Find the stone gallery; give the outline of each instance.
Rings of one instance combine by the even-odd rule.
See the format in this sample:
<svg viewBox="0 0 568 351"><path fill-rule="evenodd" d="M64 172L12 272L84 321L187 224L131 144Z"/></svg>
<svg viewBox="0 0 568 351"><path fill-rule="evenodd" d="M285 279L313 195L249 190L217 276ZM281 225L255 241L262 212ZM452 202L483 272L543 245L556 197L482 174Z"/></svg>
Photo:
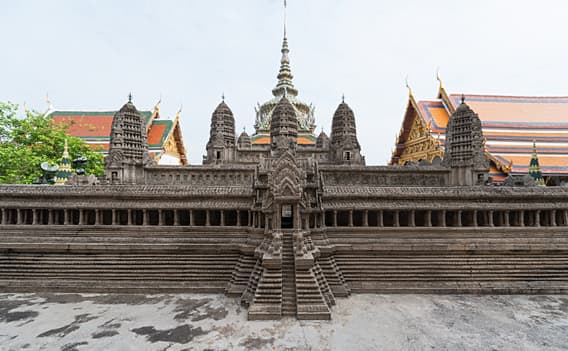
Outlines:
<svg viewBox="0 0 568 351"><path fill-rule="evenodd" d="M356 116L344 100L333 114L331 135L315 134L314 108L299 99L290 68L288 42L284 36L278 82L271 100L258 106L254 135L242 132L237 138L233 113L223 100L214 111L203 165L158 165L149 152L146 120L130 100L113 116L106 164L106 176L94 183L75 179L72 185L0 185L0 292L114 292L137 293L166 292L202 292L223 293L239 299L248 309L248 319L277 319L287 315L302 319L331 319L335 300L356 293L548 293L568 293L568 188L539 186L529 174L512 176L498 184L492 177L480 118L462 97L447 123L444 138L444 152L429 159L386 166L367 166L357 137Z"/></svg>

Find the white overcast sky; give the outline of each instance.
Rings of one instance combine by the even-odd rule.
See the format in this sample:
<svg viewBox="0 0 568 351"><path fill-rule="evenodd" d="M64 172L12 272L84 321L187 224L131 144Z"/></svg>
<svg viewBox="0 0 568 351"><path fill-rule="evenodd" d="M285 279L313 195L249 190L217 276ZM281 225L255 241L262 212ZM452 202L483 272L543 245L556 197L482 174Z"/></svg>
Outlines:
<svg viewBox="0 0 568 351"><path fill-rule="evenodd" d="M270 98L278 72L282 34L282 0L192 0L178 1L0 0L0 101L12 101L43 112L46 108L45 97L47 92L57 110L111 110L120 108L131 91L139 111L151 109L160 96L162 116L172 118L183 103L182 128L191 163L200 163L209 134L210 117L223 92L236 118L237 135L245 125L250 135L253 131L254 105ZM385 164L389 158L407 104L406 75L417 99L434 98L437 91L436 72L438 66L445 86L452 93L568 96L568 1L477 0L471 1L288 0L288 33L292 71L302 99L316 106L317 133L323 128L329 134L332 116L344 93L356 116L359 140L368 164Z"/></svg>

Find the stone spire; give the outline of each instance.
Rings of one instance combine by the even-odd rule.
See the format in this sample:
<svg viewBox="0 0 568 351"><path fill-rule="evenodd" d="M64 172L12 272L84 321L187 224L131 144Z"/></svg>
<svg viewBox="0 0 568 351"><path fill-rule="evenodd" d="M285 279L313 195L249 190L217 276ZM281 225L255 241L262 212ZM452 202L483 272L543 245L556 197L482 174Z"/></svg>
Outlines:
<svg viewBox="0 0 568 351"><path fill-rule="evenodd" d="M536 142L537 141L533 140L533 151L529 166L529 175L534 179L537 184L541 186L545 186L545 183L539 164L538 156L536 148Z"/></svg>
<svg viewBox="0 0 568 351"><path fill-rule="evenodd" d="M459 171L453 172L450 181L451 185L473 185L482 183L489 169L489 161L485 155L484 140L481 122L478 115L465 103L465 97L462 95L462 101L451 117L446 128L446 138L444 159L442 164L456 170L460 169Z"/></svg>
<svg viewBox="0 0 568 351"><path fill-rule="evenodd" d="M234 152L236 139L235 126L235 122L233 114L230 108L225 102L224 96L222 102L217 106L212 115L210 129L210 137L206 147L207 151L207 158L206 163L232 160Z"/></svg>
<svg viewBox="0 0 568 351"><path fill-rule="evenodd" d="M134 184L144 182L144 166L151 166L153 162L148 151L147 135L145 119L138 111L132 102L132 95L129 93L129 101L114 115L111 127L109 153L105 160L105 168L112 183L127 183Z"/></svg>
<svg viewBox="0 0 568 351"><path fill-rule="evenodd" d="M298 128L298 122L294 108L286 95L284 95L280 100L272 114L270 133L271 143L273 151L280 151L288 149L294 152L297 144Z"/></svg>
<svg viewBox="0 0 568 351"><path fill-rule="evenodd" d="M272 91L272 92L275 97L285 95L283 94L289 95L295 97L298 95L298 90L294 86L292 81L293 77L290 66L288 42L286 35L286 33L284 33L283 41L281 51L282 55L280 63L280 67L278 75L278 82L276 86Z"/></svg>
<svg viewBox="0 0 568 351"><path fill-rule="evenodd" d="M211 117L210 134L208 145L225 146L235 146L235 122L233 114L231 110L224 100L216 107Z"/></svg>
<svg viewBox="0 0 568 351"><path fill-rule="evenodd" d="M353 110L349 107L347 103L343 100L339 105L334 114L332 121L331 142L332 160L342 163L364 163L364 159L360 153L360 145L357 139L355 118Z"/></svg>
<svg viewBox="0 0 568 351"><path fill-rule="evenodd" d="M251 146L251 139L250 137L244 128L238 139L238 144L240 148L250 148Z"/></svg>
<svg viewBox="0 0 568 351"><path fill-rule="evenodd" d="M145 121L144 117L140 114L132 102L132 95L129 93L129 101L114 115L111 130L109 152L110 161L116 161L118 155L124 161L143 164L147 161L148 153L148 148Z"/></svg>

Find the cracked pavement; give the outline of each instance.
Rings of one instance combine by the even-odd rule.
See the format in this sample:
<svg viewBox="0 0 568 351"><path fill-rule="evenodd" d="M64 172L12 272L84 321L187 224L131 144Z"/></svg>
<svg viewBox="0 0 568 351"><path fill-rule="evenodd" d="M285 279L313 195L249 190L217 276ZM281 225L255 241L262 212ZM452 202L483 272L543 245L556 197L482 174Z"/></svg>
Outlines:
<svg viewBox="0 0 568 351"><path fill-rule="evenodd" d="M0 294L0 350L306 350L568 350L568 295L385 295L363 294L337 300L337 305L332 308L332 321L300 321L290 318L274 321L246 321L246 310L239 305L237 299L211 294L142 295L136 294Z"/></svg>

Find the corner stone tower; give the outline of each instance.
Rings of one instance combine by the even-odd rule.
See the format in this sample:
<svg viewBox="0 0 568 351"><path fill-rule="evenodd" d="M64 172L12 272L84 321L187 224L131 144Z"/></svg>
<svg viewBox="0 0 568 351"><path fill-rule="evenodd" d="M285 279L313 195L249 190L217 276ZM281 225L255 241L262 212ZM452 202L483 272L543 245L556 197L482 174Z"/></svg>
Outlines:
<svg viewBox="0 0 568 351"><path fill-rule="evenodd" d="M213 113L211 118L210 137L206 147L207 153L206 159L204 163L222 163L234 160L236 135L235 130L235 120L232 112L228 105L223 100L217 107Z"/></svg>
<svg viewBox="0 0 568 351"><path fill-rule="evenodd" d="M342 164L353 164L364 165L365 163L364 157L361 154L361 150L360 145L357 139L355 119L354 113L350 107L343 101L342 101L335 112L332 121L332 128L330 146L330 160L335 163Z"/></svg>
<svg viewBox="0 0 568 351"><path fill-rule="evenodd" d="M443 164L451 169L449 185L470 186L483 184L487 179L489 168L489 162L485 155L484 144L484 139L482 131L481 122L478 115L467 105L463 96L462 101L448 122L446 129L446 147Z"/></svg>
<svg viewBox="0 0 568 351"><path fill-rule="evenodd" d="M144 166L149 166L153 163L148 152L147 134L145 125L145 121L143 117L132 103L130 95L128 102L114 115L111 129L109 153L105 160L105 168L108 176L113 184L139 184L144 183Z"/></svg>

